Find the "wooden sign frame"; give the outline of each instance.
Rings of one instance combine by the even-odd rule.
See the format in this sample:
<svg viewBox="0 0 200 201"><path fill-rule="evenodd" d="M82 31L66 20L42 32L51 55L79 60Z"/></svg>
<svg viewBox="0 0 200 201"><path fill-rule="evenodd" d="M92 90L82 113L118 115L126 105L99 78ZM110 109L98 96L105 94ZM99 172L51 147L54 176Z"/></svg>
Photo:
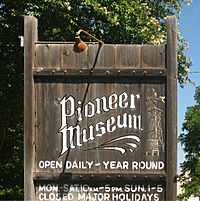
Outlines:
<svg viewBox="0 0 200 201"><path fill-rule="evenodd" d="M175 201L176 197L177 135L177 31L176 19L173 15L167 18L167 44L164 46L142 45L109 45L105 44L101 48L98 44L88 43L89 48L87 52L79 54L73 52L73 43L59 42L46 42L38 41L37 22L36 18L29 16L25 16L24 29L24 186L25 190L24 197L25 200L36 200L36 190L38 183L49 182L47 181L64 183L63 182L69 181L73 183L89 183L93 184L97 182L106 183L115 185L116 181L120 184L130 183L134 180L136 183L147 182L159 182L164 183L165 188L164 199L167 201ZM122 172L82 172L84 173L74 171L66 173L65 171L51 172L49 169L47 172L39 171L37 159L38 155L37 151L43 149L38 147L39 142L38 137L43 133L39 131L40 124L47 120L41 120L43 117L39 111L43 111L48 112L44 108L43 102L39 95L44 97L49 95L44 91L50 86L52 92L59 89L61 85L56 88L55 85L62 83L67 86L70 82L73 89L78 79L79 84L85 84L86 94L90 90L89 87L94 86L93 83L113 84L118 87L122 83L132 86L136 84L150 84L158 85L161 92L164 91L165 101L164 109L165 113L164 117L165 121L165 166L164 171L158 172ZM120 98L124 101L129 94L133 98L137 94L122 92L118 94L113 93L107 94L107 98ZM40 83L50 83L54 85L47 85L45 89L40 89L44 86ZM68 94L63 100L67 101L71 97ZM104 90L99 84L97 89ZM93 102L86 102L92 107ZM161 94L160 95L161 101L163 101ZM114 100L111 106L114 107ZM156 91L153 95L157 96ZM57 104L61 103L59 99ZM53 100L56 100L54 96Z"/></svg>

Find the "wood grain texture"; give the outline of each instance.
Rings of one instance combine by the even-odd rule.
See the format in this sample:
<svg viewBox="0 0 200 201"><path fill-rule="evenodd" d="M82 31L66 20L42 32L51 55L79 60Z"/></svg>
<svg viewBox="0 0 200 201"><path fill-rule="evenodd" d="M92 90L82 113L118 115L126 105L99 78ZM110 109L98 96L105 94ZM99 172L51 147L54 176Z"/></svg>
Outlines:
<svg viewBox="0 0 200 201"><path fill-rule="evenodd" d="M158 68L165 69L165 46L141 45L113 45L105 44L101 47L97 44L88 44L88 49L81 53L75 53L73 50L73 44L67 44L63 43L59 44L47 43L37 43L36 48L35 67L38 68L40 67L45 68L54 68L67 69L72 68L83 69L92 68L96 61L95 68L121 69L142 68L154 69Z"/></svg>
<svg viewBox="0 0 200 201"><path fill-rule="evenodd" d="M167 73L168 71L167 79L167 93L166 91L167 99L167 114L166 118L167 122L167 129L166 127L167 133L167 142L166 140L167 146L167 166L166 170L168 177L167 176L166 188L167 192L166 196L166 200L175 201L176 199L176 176L177 160L176 156L177 150L177 24L175 16L171 16L167 18Z"/></svg>
<svg viewBox="0 0 200 201"><path fill-rule="evenodd" d="M34 88L33 74L32 70L34 66L35 44L37 40L37 19L33 17L28 17L26 16L24 20L24 199L27 200L34 200L34 186L32 177L34 165L34 155L35 157L34 142L35 118L34 113L35 109L35 105Z"/></svg>

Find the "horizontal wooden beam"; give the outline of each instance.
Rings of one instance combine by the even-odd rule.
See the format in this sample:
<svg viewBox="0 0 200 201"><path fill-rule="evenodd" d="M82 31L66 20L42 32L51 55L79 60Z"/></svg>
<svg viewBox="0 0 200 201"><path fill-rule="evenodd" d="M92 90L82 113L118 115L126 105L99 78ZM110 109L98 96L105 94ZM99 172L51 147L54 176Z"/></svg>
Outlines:
<svg viewBox="0 0 200 201"><path fill-rule="evenodd" d="M130 76L128 77L137 76L157 77L161 77L166 76L166 70L164 69L157 69L159 68L151 69L112 69L106 68L108 69L103 68L87 69L83 68L79 69L67 69L55 68L57 69L49 68L35 68L33 72L34 76L54 76L52 75L61 76Z"/></svg>
<svg viewBox="0 0 200 201"><path fill-rule="evenodd" d="M142 45L106 44L100 46L96 43L87 43L88 48L84 51L80 53L74 52L74 43L70 42L36 42L34 65L35 69L41 67L71 69L70 68L78 69L76 68L103 68L117 68L121 69L128 68L140 68L144 69L146 68L150 69L154 68L159 68L166 69L166 61L165 57L166 51L166 47L163 45Z"/></svg>
<svg viewBox="0 0 200 201"><path fill-rule="evenodd" d="M78 182L82 181L86 181L90 182L94 180L97 181L108 181L106 182L115 181L142 181L140 180L147 181L153 181L151 180L160 181L165 181L166 177L166 174L164 173L151 173L153 174L146 173L130 174L132 173L120 174L115 173L109 174L105 174L89 173L91 174L86 173L82 174L70 173L49 173L35 172L33 175L34 182L35 181L60 181L58 182L67 181Z"/></svg>

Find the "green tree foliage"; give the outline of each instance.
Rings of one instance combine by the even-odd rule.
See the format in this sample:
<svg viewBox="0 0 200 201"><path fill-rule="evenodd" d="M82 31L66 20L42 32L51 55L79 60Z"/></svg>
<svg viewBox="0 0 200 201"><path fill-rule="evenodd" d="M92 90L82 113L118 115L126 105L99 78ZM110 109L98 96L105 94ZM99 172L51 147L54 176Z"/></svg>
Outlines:
<svg viewBox="0 0 200 201"><path fill-rule="evenodd" d="M19 189L22 188L23 168L23 127L22 129L23 121L23 50L19 45L19 36L23 36L23 15L33 15L39 19L39 40L51 40L74 41L75 32L81 28L91 33L102 40L106 43L156 44L164 44L166 41L166 23L165 19L167 15L179 15L181 8L181 4L188 0L119 0L114 1L110 0L15 0L2 0L0 3L0 75L0 164L0 199L11 199L19 197L23 195ZM178 75L180 84L183 85L189 81L188 74L191 61L186 57L185 52L187 48L187 42L179 35Z"/></svg>
<svg viewBox="0 0 200 201"><path fill-rule="evenodd" d="M191 196L192 195L196 197L200 197L200 87L196 87L195 97L196 103L194 106L188 107L186 113L185 117L185 121L183 124L183 129L184 133L180 135L179 140L183 146L186 154L185 158L185 162L182 163L182 166L183 172L181 176L181 180L183 183L182 187L183 187L185 191L184 192L180 197L182 198L186 197L187 198Z"/></svg>

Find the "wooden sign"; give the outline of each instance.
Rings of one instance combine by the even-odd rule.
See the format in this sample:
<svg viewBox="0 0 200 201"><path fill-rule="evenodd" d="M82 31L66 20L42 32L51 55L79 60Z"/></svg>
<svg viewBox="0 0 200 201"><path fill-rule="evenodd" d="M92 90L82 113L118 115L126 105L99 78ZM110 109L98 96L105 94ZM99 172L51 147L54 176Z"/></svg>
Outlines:
<svg viewBox="0 0 200 201"><path fill-rule="evenodd" d="M140 45L105 45L101 46L97 43L88 43L88 50L82 53L74 53L73 48L73 43L55 42L43 42L37 40L37 20L33 17L25 17L25 123L24 127L25 135L25 200L43 200L122 201L135 201L144 200L151 201L176 200L176 185L175 181L176 169L176 89L176 21L174 17L168 17L168 42L166 46Z"/></svg>

